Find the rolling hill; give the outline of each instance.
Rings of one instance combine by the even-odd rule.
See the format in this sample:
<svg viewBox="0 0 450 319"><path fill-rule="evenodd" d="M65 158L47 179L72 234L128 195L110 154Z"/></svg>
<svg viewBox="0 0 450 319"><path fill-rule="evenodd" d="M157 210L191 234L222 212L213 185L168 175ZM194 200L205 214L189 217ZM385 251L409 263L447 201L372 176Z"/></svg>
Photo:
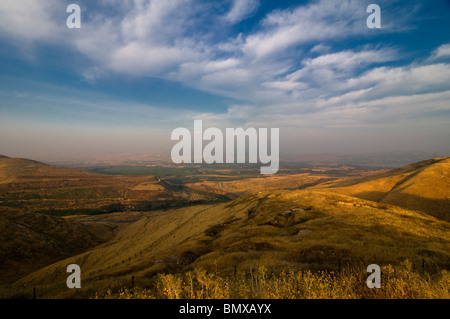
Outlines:
<svg viewBox="0 0 450 319"><path fill-rule="evenodd" d="M11 158L4 156L0 156L0 183L6 183L14 181L19 181L36 180L56 178L68 178L91 177L97 177L102 175L94 173L76 169L54 166L31 160L18 158Z"/></svg>
<svg viewBox="0 0 450 319"><path fill-rule="evenodd" d="M84 214L101 214L122 211L139 211L176 206L187 205L192 202L223 202L226 197L216 194L172 185L152 175L129 176L125 175L106 175L77 169L53 166L26 159L6 158L0 158L0 207L6 207L56 216L66 216Z"/></svg>
<svg viewBox="0 0 450 319"><path fill-rule="evenodd" d="M115 227L104 223L90 224L80 223L45 215L11 210L2 208L0 212L0 283L10 283L31 272L62 259L84 251L112 238Z"/></svg>
<svg viewBox="0 0 450 319"><path fill-rule="evenodd" d="M448 219L449 182L448 175L450 158L439 158L410 165L368 177L326 180L326 175L311 179L303 175L296 176L291 186L287 178L268 179L252 188L252 179L233 183L197 184L198 187L229 188L224 191L246 191L245 187L249 188L249 194L225 203L191 206L175 209L74 216L64 219L8 208L0 213L0 228L8 230L0 234L3 246L1 258L4 263L5 274L17 280L12 285L16 287L48 287L50 296L68 293L65 285L67 264L75 263L81 266L84 290L93 292L113 286L121 286L133 276L141 282L151 281L159 273L183 273L198 267L229 277L234 271L247 271L263 265L273 272L291 269L316 270L337 270L340 266L354 269L366 267L370 264L398 264L406 259L411 261L417 271L425 258L428 271L450 270L450 225ZM125 183L128 196L134 192L142 192L140 196L168 191L164 183L157 183L148 176L135 177L99 175L94 184L87 183L81 188L94 190L121 181ZM289 188L308 187L305 181L312 184L308 189L273 190L278 187ZM46 205L46 199L35 199L38 206ZM98 193L92 200L104 200L103 193ZM66 193L66 200L73 200L73 193ZM81 178L72 187L79 189ZM2 186L19 185L15 181ZM33 267L29 267L28 261L34 261Z"/></svg>
<svg viewBox="0 0 450 319"><path fill-rule="evenodd" d="M421 211L450 222L450 157L446 158L438 158L420 162L413 164L381 174L361 179L354 179L320 185L319 188L330 187L331 191L338 193L383 203L395 205L409 209Z"/></svg>
<svg viewBox="0 0 450 319"><path fill-rule="evenodd" d="M209 181L192 183L188 183L187 186L191 189L220 194L225 195L231 198L235 198L244 195L253 194L262 191L273 191L283 189L294 189L305 188L331 180L325 175L311 175L308 173L303 173L301 174L277 175L253 178L249 178L233 181Z"/></svg>
<svg viewBox="0 0 450 319"><path fill-rule="evenodd" d="M358 267L372 263L382 264L399 262L409 258L417 267L423 258L427 258L427 264L438 269L450 269L449 236L450 224L425 214L393 206L347 196L307 190L269 192L242 197L226 204L189 207L171 211L150 213L121 231L112 241L44 268L21 279L18 283L30 285L50 285L54 283L64 283L66 278L65 267L71 263L79 264L82 270L85 285L94 284L102 280L122 282L128 281L132 275L138 278L149 278L160 272L184 272L196 266L226 274L232 273L236 264L242 270L263 265L273 270L288 269L337 269L339 262L349 267Z"/></svg>

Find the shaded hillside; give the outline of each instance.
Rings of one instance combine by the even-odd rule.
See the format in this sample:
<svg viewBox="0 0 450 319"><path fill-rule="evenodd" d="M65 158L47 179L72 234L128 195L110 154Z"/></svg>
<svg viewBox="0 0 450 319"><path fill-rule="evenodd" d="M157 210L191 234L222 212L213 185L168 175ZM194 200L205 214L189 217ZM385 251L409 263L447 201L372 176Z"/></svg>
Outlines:
<svg viewBox="0 0 450 319"><path fill-rule="evenodd" d="M149 278L158 272L183 272L197 266L224 274L231 274L236 264L241 271L262 265L272 269L337 269L339 259L345 267L366 266L371 263L383 264L395 263L409 258L417 267L423 258L427 258L427 266L434 269L450 268L449 237L449 223L424 214L388 205L346 196L305 190L279 191L243 197L226 204L192 207L164 212L153 212L124 229L109 243L42 269L20 280L18 284L52 284L56 282L64 283L66 277L65 268L70 262L81 265L85 286L102 279L122 281L132 275Z"/></svg>
<svg viewBox="0 0 450 319"><path fill-rule="evenodd" d="M334 192L383 203L395 205L409 209L421 211L450 222L450 158L437 158L413 164L397 169L392 170L385 173L362 179L353 179L319 186L322 187L329 187Z"/></svg>
<svg viewBox="0 0 450 319"><path fill-rule="evenodd" d="M103 224L94 224L90 225L54 217L32 213L26 213L1 209L0 214L0 283L12 282L29 273L47 265L84 251L112 238L114 226Z"/></svg>

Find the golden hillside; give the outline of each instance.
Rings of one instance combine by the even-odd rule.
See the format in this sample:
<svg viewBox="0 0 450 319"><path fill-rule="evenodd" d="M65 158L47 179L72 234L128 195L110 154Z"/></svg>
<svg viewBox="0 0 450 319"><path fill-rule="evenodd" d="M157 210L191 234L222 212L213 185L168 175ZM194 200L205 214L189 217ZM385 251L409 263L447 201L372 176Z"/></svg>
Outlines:
<svg viewBox="0 0 450 319"><path fill-rule="evenodd" d="M167 273L185 274L189 270L199 267L229 279L237 268L240 274L264 265L269 271L296 270L336 270L340 267L364 272L368 264L396 265L405 260L411 261L416 271L420 271L422 260L426 260L427 270L432 272L450 268L450 225L448 221L449 157L417 163L369 177L323 181L326 175L315 177L302 174L268 179L245 179L234 182L198 183L197 187L210 187L228 192L245 191L251 188L252 193L226 203L194 206L168 210L124 212L87 216L83 214L64 219L37 214L23 213L20 209L4 208L0 214L0 235L2 250L3 279L20 279L0 292L0 295L9 296L13 290L20 295L24 287L48 288L48 296L57 296L57 291L66 294L67 265L74 263L81 266L84 292L104 291L106 287L122 287L134 275L141 283L154 280L156 274ZM70 204L78 207L82 198L94 202L115 199L120 193L111 193L104 185L124 188L123 197L138 193L145 198L166 192L174 193L152 176L107 176L97 178L80 178L75 184L66 184L64 176L46 184L37 179L38 189L28 182L10 182L0 186L8 205L32 202L39 208L56 199L60 206ZM24 192L50 194L56 187L64 196L23 198ZM310 188L293 190L274 190L271 188L307 187L309 183ZM289 186L289 179L295 182Z"/></svg>
<svg viewBox="0 0 450 319"><path fill-rule="evenodd" d="M101 214L122 211L140 211L175 206L179 207L190 202L205 202L224 201L225 196L190 189L182 187L175 187L157 178L153 175L107 175L76 169L53 166L26 159L0 158L0 207L7 207L24 211L41 213L56 216L65 216L83 214Z"/></svg>
<svg viewBox="0 0 450 319"><path fill-rule="evenodd" d="M409 209L421 211L450 222L450 157L432 159L413 164L381 174L366 178L360 179L354 179L320 185L319 188L330 187L331 191L342 194L383 203L395 205Z"/></svg>
<svg viewBox="0 0 450 319"><path fill-rule="evenodd" d="M304 188L321 183L330 179L325 175L319 175L313 176L307 173L300 174L278 175L272 175L265 177L248 178L246 179L231 181L208 181L186 184L190 189L203 191L226 195L230 197L237 197L256 193L260 191L271 191L283 189L295 189Z"/></svg>
<svg viewBox="0 0 450 319"><path fill-rule="evenodd" d="M162 212L148 213L139 220L120 231L112 241L44 268L20 280L18 284L37 285L65 283L67 264L74 263L80 265L85 286L103 280L122 282L134 275L140 278L149 278L159 272L183 272L198 266L227 275L233 272L235 264L241 271L262 265L272 269L337 269L340 259L343 267L366 266L371 263L383 264L395 263L408 259L419 268L422 258L426 258L428 267L436 269L449 268L450 252L449 223L425 214L393 206L342 195L306 190L269 192L243 197L228 203L205 206L197 206ZM95 223L96 216L90 216L85 222Z"/></svg>

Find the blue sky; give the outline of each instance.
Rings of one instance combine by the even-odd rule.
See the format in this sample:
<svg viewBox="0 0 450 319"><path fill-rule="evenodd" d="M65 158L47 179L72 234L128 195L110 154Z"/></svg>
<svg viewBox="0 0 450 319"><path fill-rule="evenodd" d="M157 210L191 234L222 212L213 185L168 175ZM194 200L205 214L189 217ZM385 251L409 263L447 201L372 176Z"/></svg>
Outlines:
<svg viewBox="0 0 450 319"><path fill-rule="evenodd" d="M0 154L45 160L82 159L122 154L170 154L172 130L180 126L192 129L194 119L203 119L204 126L227 127L280 127L280 154L398 152L419 151L450 154L450 1L379 1L349 0L285 1L241 0L213 1L181 0L106 0L92 1L30 0L5 0L0 2ZM367 5L377 3L381 9L381 29L370 29L366 27ZM75 2L81 7L81 29L68 29L66 7Z"/></svg>

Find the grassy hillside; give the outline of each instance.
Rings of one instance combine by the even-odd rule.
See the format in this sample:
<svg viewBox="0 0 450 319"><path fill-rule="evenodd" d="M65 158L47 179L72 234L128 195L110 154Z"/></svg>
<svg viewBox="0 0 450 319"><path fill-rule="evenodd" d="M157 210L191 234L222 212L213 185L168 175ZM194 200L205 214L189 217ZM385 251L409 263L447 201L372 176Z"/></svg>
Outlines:
<svg viewBox="0 0 450 319"><path fill-rule="evenodd" d="M62 177L69 178L90 176L91 177L97 177L101 175L81 170L69 168L60 167L49 165L32 160L16 158L0 157L0 183L4 183L19 180L29 180L46 178L49 179L56 177Z"/></svg>
<svg viewBox="0 0 450 319"><path fill-rule="evenodd" d="M192 190L186 187L170 184L159 179L154 176L117 176L105 175L76 169L53 166L25 159L0 158L0 206L24 211L41 213L56 216L101 214L122 211L141 211L188 205L192 203L207 202L223 202L226 198L220 195L199 190Z"/></svg>
<svg viewBox="0 0 450 319"><path fill-rule="evenodd" d="M200 286L232 282L233 286L219 286L230 295L243 297L267 296L269 284L261 291L253 280L257 268L274 275L270 284L277 285L289 273L293 282L303 283L307 271L347 272L341 279L354 283L339 292L344 294L357 288L357 279L369 264L378 264L391 272L390 267L398 267L402 284L413 279L416 285L408 296L443 295L448 276L440 271L450 269L450 225L447 217L450 184L448 177L450 158L441 158L418 163L369 177L326 180L326 174L314 176L303 174L250 179L236 181L204 182L180 185L151 176L84 176L61 175L50 178L38 174L10 173L16 180L0 184L0 224L1 256L4 282L19 279L11 285L0 287L0 297L21 295L23 287L37 287L49 297L69 296L65 285L67 264L75 263L81 266L83 287L78 293L85 297L94 295L110 297L107 288L124 288L133 275L140 284L159 288L147 296L161 297L175 286L183 292L175 296L193 297L192 293L179 285L195 279ZM95 207L108 204L121 204L120 212L100 215L80 213L65 219L26 212L23 207L79 209L83 213L91 203ZM250 193L225 203L190 206L195 200L227 194L241 195ZM149 211L156 206L137 205L165 200L176 205L179 199L184 208ZM427 274L442 274L437 281L417 280L425 259ZM124 205L133 206L137 211L123 210ZM392 286L392 297L400 292ZM311 279L320 283L321 274ZM245 275L236 284L236 275ZM400 269L409 262L406 272ZM394 275L392 285L399 282ZM296 278L293 271L301 271ZM358 297L372 297L363 293ZM38 176L34 181L28 176ZM334 278L328 279L338 285Z"/></svg>
<svg viewBox="0 0 450 319"><path fill-rule="evenodd" d="M385 264L398 264L406 259L410 260L416 270L420 269L422 258L426 258L428 270L433 271L450 268L449 237L449 223L424 214L385 204L381 204L346 196L306 190L280 191L243 197L226 204L192 207L164 212L150 213L121 231L111 242L44 268L20 280L17 284L38 285L51 285L58 282L65 283L65 268L70 263L76 263L80 265L86 287L103 280L120 284L129 280L130 276L150 279L158 273L183 273L198 267L214 272L222 276L231 276L236 266L241 272L264 265L269 271L279 271L283 269L338 270L340 260L342 268L360 268L372 263Z"/></svg>
<svg viewBox="0 0 450 319"><path fill-rule="evenodd" d="M450 158L437 158L413 164L381 174L362 179L353 179L321 185L319 187L330 187L331 191L373 201L395 205L409 209L421 211L450 222Z"/></svg>
<svg viewBox="0 0 450 319"><path fill-rule="evenodd" d="M278 175L272 175L263 177L250 178L234 181L209 181L186 184L190 189L200 190L225 195L232 197L236 197L244 195L254 194L261 191L271 191L283 189L293 189L306 188L333 179L326 176L326 174L322 175L311 175L307 172L302 174Z"/></svg>
<svg viewBox="0 0 450 319"><path fill-rule="evenodd" d="M88 224L70 221L59 218L38 214L0 209L0 283L6 283L15 281L24 275L62 259L84 251L110 239L113 234L114 226L105 224Z"/></svg>

